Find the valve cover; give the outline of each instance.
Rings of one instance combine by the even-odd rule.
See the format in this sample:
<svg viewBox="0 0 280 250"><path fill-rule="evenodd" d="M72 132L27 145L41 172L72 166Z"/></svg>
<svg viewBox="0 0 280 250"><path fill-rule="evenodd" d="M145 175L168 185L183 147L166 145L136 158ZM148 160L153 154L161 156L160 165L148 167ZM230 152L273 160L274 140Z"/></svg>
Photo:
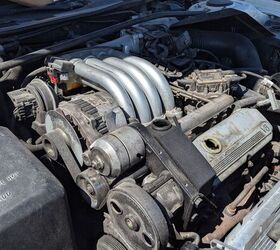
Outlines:
<svg viewBox="0 0 280 250"><path fill-rule="evenodd" d="M258 110L254 109L244 109L246 108L235 111L231 116L207 131L194 140L194 144L201 153L207 160L213 168L221 182L228 177L243 164L246 162L248 156L253 156L268 143L272 140L272 126Z"/></svg>

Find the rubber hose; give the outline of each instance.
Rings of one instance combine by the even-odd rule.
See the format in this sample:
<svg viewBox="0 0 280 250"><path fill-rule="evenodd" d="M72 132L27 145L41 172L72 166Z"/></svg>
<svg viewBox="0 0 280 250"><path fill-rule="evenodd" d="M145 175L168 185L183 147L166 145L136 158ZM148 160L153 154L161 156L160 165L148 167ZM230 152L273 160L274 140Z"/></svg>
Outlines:
<svg viewBox="0 0 280 250"><path fill-rule="evenodd" d="M188 30L192 41L191 47L196 48L209 50L217 55L222 57L225 56L233 58L236 67L245 68L250 68L263 69L262 64L258 53L256 48L252 42L246 37L240 34L236 33L226 32L206 31L192 30Z"/></svg>

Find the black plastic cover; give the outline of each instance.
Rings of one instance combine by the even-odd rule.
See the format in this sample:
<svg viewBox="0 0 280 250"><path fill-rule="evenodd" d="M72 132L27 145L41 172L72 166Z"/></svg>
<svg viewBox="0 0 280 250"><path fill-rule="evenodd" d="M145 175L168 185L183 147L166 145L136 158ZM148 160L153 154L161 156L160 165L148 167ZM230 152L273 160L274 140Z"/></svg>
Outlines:
<svg viewBox="0 0 280 250"><path fill-rule="evenodd" d="M71 223L69 216L68 205L64 189L58 181L34 155L24 147L18 139L6 128L0 126L0 249L11 250L18 249L16 250L24 249L33 250L31 249L58 250L65 249L70 250L74 248L74 244L72 236Z"/></svg>
<svg viewBox="0 0 280 250"><path fill-rule="evenodd" d="M213 180L215 176L215 173L213 169L207 161L197 149L192 142L188 140L186 136L181 130L179 126L171 126L165 129L159 129L155 126L157 122L155 122L149 128L150 133L153 135L160 144L168 153L170 158L175 162L177 166L184 174L198 191L206 195L211 192Z"/></svg>

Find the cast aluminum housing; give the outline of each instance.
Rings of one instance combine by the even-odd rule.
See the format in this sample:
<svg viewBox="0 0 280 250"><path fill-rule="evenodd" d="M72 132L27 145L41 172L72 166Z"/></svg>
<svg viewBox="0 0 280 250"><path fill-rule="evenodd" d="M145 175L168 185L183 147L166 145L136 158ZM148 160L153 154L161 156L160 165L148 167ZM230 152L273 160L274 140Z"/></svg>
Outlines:
<svg viewBox="0 0 280 250"><path fill-rule="evenodd" d="M242 165L247 161L247 157L254 155L272 140L272 126L258 110L245 108L236 111L229 117L217 125L207 131L194 140L194 144L201 153L208 161L215 171L220 181L224 180L228 177Z"/></svg>

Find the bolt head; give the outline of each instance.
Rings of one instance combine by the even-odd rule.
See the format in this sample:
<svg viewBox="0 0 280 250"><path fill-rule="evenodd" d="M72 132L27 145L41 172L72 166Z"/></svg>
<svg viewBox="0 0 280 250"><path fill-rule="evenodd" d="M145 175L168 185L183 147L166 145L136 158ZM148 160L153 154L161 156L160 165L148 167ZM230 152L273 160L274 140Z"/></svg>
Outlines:
<svg viewBox="0 0 280 250"><path fill-rule="evenodd" d="M98 157L94 158L96 159L93 159L91 163L93 168L97 170L101 170L100 171L104 169L104 164L102 160Z"/></svg>
<svg viewBox="0 0 280 250"><path fill-rule="evenodd" d="M135 219L131 216L129 216L125 218L125 222L128 228L133 231L138 231L139 229L139 225L136 220L137 219Z"/></svg>
<svg viewBox="0 0 280 250"><path fill-rule="evenodd" d="M90 183L87 183L86 185L86 189L89 194L93 196L95 195L95 193L94 189Z"/></svg>

